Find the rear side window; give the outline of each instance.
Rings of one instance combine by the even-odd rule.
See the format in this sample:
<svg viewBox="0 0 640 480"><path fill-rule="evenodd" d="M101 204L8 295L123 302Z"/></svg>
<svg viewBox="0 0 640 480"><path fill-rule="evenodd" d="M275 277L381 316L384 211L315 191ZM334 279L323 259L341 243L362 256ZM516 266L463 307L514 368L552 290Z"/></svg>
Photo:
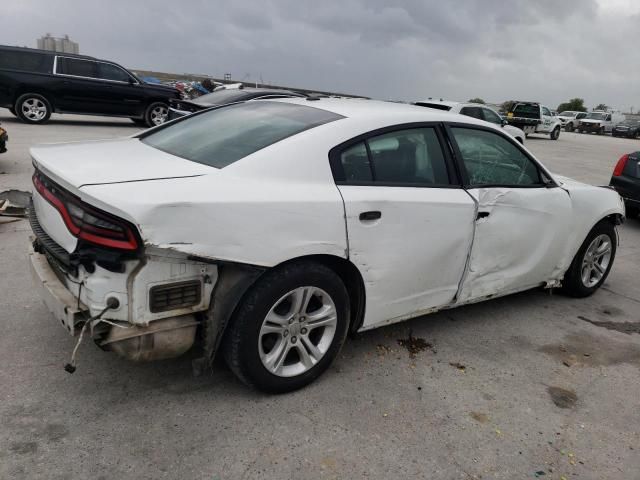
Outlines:
<svg viewBox="0 0 640 480"><path fill-rule="evenodd" d="M313 107L278 102L263 101L236 104L196 114L140 137L142 142L163 151L196 162L218 168L222 168L272 144L309 129L343 118L337 114Z"/></svg>
<svg viewBox="0 0 640 480"><path fill-rule="evenodd" d="M340 164L334 174L336 182L351 184L372 184L409 186L449 185L449 179L445 159L435 129L428 127L395 131L372 137L342 151L339 158Z"/></svg>
<svg viewBox="0 0 640 480"><path fill-rule="evenodd" d="M90 61L66 57L57 57L56 66L56 73L60 74L76 76L80 77L97 78L99 77L97 62Z"/></svg>
<svg viewBox="0 0 640 480"><path fill-rule="evenodd" d="M0 69L6 69L42 73L52 73L53 56L49 55L32 52L28 52L5 50L0 50Z"/></svg>
<svg viewBox="0 0 640 480"><path fill-rule="evenodd" d="M482 120L484 120L484 117L483 117L481 108L477 107L463 107L460 111L461 114L467 116L475 118Z"/></svg>
<svg viewBox="0 0 640 480"><path fill-rule="evenodd" d="M130 78L131 78L126 71L119 67L114 65L101 62L98 62L98 73L100 78L106 80L124 82L129 82Z"/></svg>
<svg viewBox="0 0 640 480"><path fill-rule="evenodd" d="M499 134L483 130L467 128L451 128L462 157L462 160L469 176L469 182L471 186L537 186L543 184L538 168L531 159L512 143Z"/></svg>

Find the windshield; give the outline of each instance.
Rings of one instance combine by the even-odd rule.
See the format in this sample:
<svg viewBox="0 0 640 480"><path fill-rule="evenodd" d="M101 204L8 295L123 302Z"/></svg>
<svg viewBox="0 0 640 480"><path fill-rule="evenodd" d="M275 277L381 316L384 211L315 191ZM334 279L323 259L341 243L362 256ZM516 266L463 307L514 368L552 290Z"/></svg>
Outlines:
<svg viewBox="0 0 640 480"><path fill-rule="evenodd" d="M218 168L222 168L270 145L306 130L343 118L337 114L316 108L306 106L277 102L266 101L236 104L185 117L179 121L140 137L142 142L165 152L199 163Z"/></svg>
<svg viewBox="0 0 640 480"><path fill-rule="evenodd" d="M606 116L606 114L605 113L597 112L592 112L588 114L587 114L585 118L587 119L604 120Z"/></svg>
<svg viewBox="0 0 640 480"><path fill-rule="evenodd" d="M564 111L559 114L559 116L573 117L576 113L577 112L569 111Z"/></svg>
<svg viewBox="0 0 640 480"><path fill-rule="evenodd" d="M636 126L640 125L640 120L626 120L622 122L621 121L621 125L630 126Z"/></svg>

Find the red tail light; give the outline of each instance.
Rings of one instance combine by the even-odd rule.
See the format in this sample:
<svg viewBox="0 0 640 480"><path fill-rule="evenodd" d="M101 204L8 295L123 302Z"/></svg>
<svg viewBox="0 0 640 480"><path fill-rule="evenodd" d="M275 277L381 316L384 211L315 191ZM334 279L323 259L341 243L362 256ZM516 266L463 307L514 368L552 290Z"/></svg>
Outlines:
<svg viewBox="0 0 640 480"><path fill-rule="evenodd" d="M69 231L76 237L90 243L106 247L130 251L135 250L140 246L132 228L125 221L107 213L89 206L53 184L36 171L32 178L36 190L51 204L57 209Z"/></svg>
<svg viewBox="0 0 640 480"><path fill-rule="evenodd" d="M629 158L629 154L624 154L618 161L615 167L613 172L613 176L621 176L624 169Z"/></svg>

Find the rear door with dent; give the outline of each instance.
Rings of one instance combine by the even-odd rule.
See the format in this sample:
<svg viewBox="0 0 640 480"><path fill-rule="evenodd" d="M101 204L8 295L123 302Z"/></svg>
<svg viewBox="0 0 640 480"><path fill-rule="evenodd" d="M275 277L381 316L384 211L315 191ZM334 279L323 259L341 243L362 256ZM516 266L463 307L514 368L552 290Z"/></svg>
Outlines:
<svg viewBox="0 0 640 480"><path fill-rule="evenodd" d="M470 249L475 211L474 203L458 182L439 124L412 124L398 126L364 135L333 149L331 153L332 171L345 206L349 258L361 272L364 281L367 301L363 329L406 319L451 303L456 295Z"/></svg>

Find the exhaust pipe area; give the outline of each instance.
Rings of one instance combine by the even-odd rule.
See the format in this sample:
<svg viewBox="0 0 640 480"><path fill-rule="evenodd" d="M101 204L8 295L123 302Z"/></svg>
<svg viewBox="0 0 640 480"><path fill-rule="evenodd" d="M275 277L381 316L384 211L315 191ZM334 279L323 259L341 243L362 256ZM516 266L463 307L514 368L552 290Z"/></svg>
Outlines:
<svg viewBox="0 0 640 480"><path fill-rule="evenodd" d="M155 321L144 327L135 326L127 328L111 327L104 341L99 344L103 349L112 351L122 357L135 362L147 362L178 357L188 351L194 343L198 323L194 315L184 315L177 317L172 317Z"/></svg>

